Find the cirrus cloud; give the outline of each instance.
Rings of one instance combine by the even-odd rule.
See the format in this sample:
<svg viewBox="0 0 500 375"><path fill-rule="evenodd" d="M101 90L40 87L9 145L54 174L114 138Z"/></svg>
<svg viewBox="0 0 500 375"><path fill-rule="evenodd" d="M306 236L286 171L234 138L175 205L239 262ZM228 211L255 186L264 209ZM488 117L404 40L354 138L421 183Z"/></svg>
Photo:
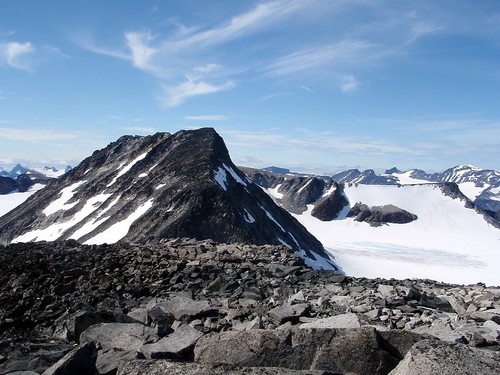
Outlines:
<svg viewBox="0 0 500 375"><path fill-rule="evenodd" d="M29 42L22 43L18 42L4 42L0 44L0 63L4 64L11 67L22 70L31 71L31 60L27 57L33 54L35 50L34 46Z"/></svg>

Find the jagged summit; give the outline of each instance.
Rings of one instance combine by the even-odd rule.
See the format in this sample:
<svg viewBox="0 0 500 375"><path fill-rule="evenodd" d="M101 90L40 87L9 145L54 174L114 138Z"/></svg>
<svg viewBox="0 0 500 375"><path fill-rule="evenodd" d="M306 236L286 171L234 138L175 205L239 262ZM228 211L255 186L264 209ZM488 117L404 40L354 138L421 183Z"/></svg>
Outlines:
<svg viewBox="0 0 500 375"><path fill-rule="evenodd" d="M93 154L59 180L35 194L14 211L0 218L0 243L74 239L87 244L113 243L120 240L140 243L153 242L166 238L187 237L199 239L211 239L219 242L285 245L303 256L307 263L315 267L336 268L319 241L285 210L277 206L270 197L248 179L232 162L223 140L211 127L195 130L173 133L159 133L149 136L124 136Z"/></svg>

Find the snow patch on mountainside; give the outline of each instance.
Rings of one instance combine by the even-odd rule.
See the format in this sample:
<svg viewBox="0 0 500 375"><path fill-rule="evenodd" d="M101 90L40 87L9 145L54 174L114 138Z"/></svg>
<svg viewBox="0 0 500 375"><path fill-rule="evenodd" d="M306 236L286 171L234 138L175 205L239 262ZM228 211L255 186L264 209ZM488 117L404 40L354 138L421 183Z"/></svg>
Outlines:
<svg viewBox="0 0 500 375"><path fill-rule="evenodd" d="M268 218L272 221L280 228L282 232L286 232L282 225L274 218L270 212L266 210L263 206L259 205L259 206L265 213Z"/></svg>
<svg viewBox="0 0 500 375"><path fill-rule="evenodd" d="M352 218L346 218L345 213L336 220L328 222L321 221L311 216L312 204L302 215L294 215L335 257L337 262L348 275L373 278L377 277L390 278L425 278L454 283L472 283L483 282L489 285L500 285L500 275L497 268L500 263L500 230L489 225L482 217L473 210L464 208L464 202L444 195L438 186L432 185L398 186L390 185L360 185L356 186L346 186L345 191L352 207L358 201L374 207L392 204L417 215L417 220L407 224L392 224L375 227L363 222L357 222Z"/></svg>
<svg viewBox="0 0 500 375"><path fill-rule="evenodd" d="M96 218L91 221L86 223L71 236L70 238L78 240L82 237L91 232L104 222L109 219L109 217L101 218L101 217L115 205L117 204L121 197L122 196L118 196L117 198L112 201L109 205L99 212ZM102 198L106 198L101 201L105 202L111 194L101 194ZM100 210L101 206L100 204L99 208Z"/></svg>
<svg viewBox="0 0 500 375"><path fill-rule="evenodd" d="M62 189L60 193L60 197L50 203L42 212L47 216L48 216L60 210L67 210L75 206L79 202L77 201L71 203L67 203L74 195L79 186L80 186L87 181L83 180L73 184L67 187Z"/></svg>
<svg viewBox="0 0 500 375"><path fill-rule="evenodd" d="M125 174L138 162L146 157L149 151L150 150L148 150L129 163L125 165L125 163L124 163L118 168L119 172L114 178L107 186L108 187L112 186L117 180L117 179Z"/></svg>
<svg viewBox="0 0 500 375"><path fill-rule="evenodd" d="M111 244L117 242L127 235L131 226L134 222L148 211L153 205L154 199L150 199L144 203L140 206L124 220L118 222L113 225L104 231L85 242L85 244L102 244L106 243Z"/></svg>
<svg viewBox="0 0 500 375"><path fill-rule="evenodd" d="M89 199L88 199L84 206L68 220L55 223L43 229L37 229L26 233L13 239L13 243L19 242L42 241L54 241L64 234L65 231L73 227L82 221L98 209L100 205L108 199L111 194L100 194ZM71 192L76 191L75 184L68 187L67 189L71 188L74 190L68 190ZM69 193L67 191L62 196ZM66 206L61 206L58 207L64 207Z"/></svg>
<svg viewBox="0 0 500 375"><path fill-rule="evenodd" d="M244 217L245 221L251 224L256 222L255 218L253 217L247 209L244 209Z"/></svg>
<svg viewBox="0 0 500 375"><path fill-rule="evenodd" d="M278 199L282 199L284 195L284 194L278 192L278 191L282 185L283 184L278 184L275 188L263 189L272 197Z"/></svg>
<svg viewBox="0 0 500 375"><path fill-rule="evenodd" d="M214 179L224 191L227 191L227 176L226 171L224 168L220 167L218 169L214 171Z"/></svg>
<svg viewBox="0 0 500 375"><path fill-rule="evenodd" d="M241 179L235 171L230 167L223 163L224 170L225 168L235 180L238 183L242 184L243 186L247 186L247 182Z"/></svg>

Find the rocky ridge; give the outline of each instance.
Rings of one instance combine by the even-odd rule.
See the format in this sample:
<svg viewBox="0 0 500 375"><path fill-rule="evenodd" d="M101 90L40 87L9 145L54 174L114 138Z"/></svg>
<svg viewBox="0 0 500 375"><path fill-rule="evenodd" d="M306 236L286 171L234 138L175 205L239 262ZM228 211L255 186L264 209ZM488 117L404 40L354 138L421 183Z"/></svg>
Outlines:
<svg viewBox="0 0 500 375"><path fill-rule="evenodd" d="M223 140L212 127L174 133L159 133L149 136L124 136L93 154L57 181L37 192L15 209L0 218L0 245L15 242L50 241L73 239L89 244L115 243L119 240L144 243L153 243L165 238L189 237L201 240L209 238L219 242L284 245L304 258L315 268L338 268L321 243L284 209L280 207L258 186L250 181L232 162Z"/></svg>
<svg viewBox="0 0 500 375"><path fill-rule="evenodd" d="M305 266L304 261L282 246L233 244L220 244L210 240L166 239L156 244L82 245L75 241L8 245L0 248L0 261L4 271L0 275L0 374L18 371L49 374L93 373L108 374L219 374L316 374L353 373L362 374L473 373L498 374L500 355L500 289L479 284L466 286L445 284L424 280L392 280L352 278L330 271L315 271Z"/></svg>

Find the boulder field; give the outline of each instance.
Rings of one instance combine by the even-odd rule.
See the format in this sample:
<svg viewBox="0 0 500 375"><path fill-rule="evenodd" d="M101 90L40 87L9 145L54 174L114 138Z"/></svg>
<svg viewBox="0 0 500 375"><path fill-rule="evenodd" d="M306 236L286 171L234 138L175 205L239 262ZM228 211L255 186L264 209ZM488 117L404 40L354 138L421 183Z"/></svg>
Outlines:
<svg viewBox="0 0 500 375"><path fill-rule="evenodd" d="M429 280L392 280L355 278L328 271L313 271L285 247L216 243L210 240L198 241L184 238L167 240L154 244L82 245L75 241L16 244L0 247L0 375L22 371L26 374L372 374L498 374L500 369L500 288L475 285L451 285Z"/></svg>

